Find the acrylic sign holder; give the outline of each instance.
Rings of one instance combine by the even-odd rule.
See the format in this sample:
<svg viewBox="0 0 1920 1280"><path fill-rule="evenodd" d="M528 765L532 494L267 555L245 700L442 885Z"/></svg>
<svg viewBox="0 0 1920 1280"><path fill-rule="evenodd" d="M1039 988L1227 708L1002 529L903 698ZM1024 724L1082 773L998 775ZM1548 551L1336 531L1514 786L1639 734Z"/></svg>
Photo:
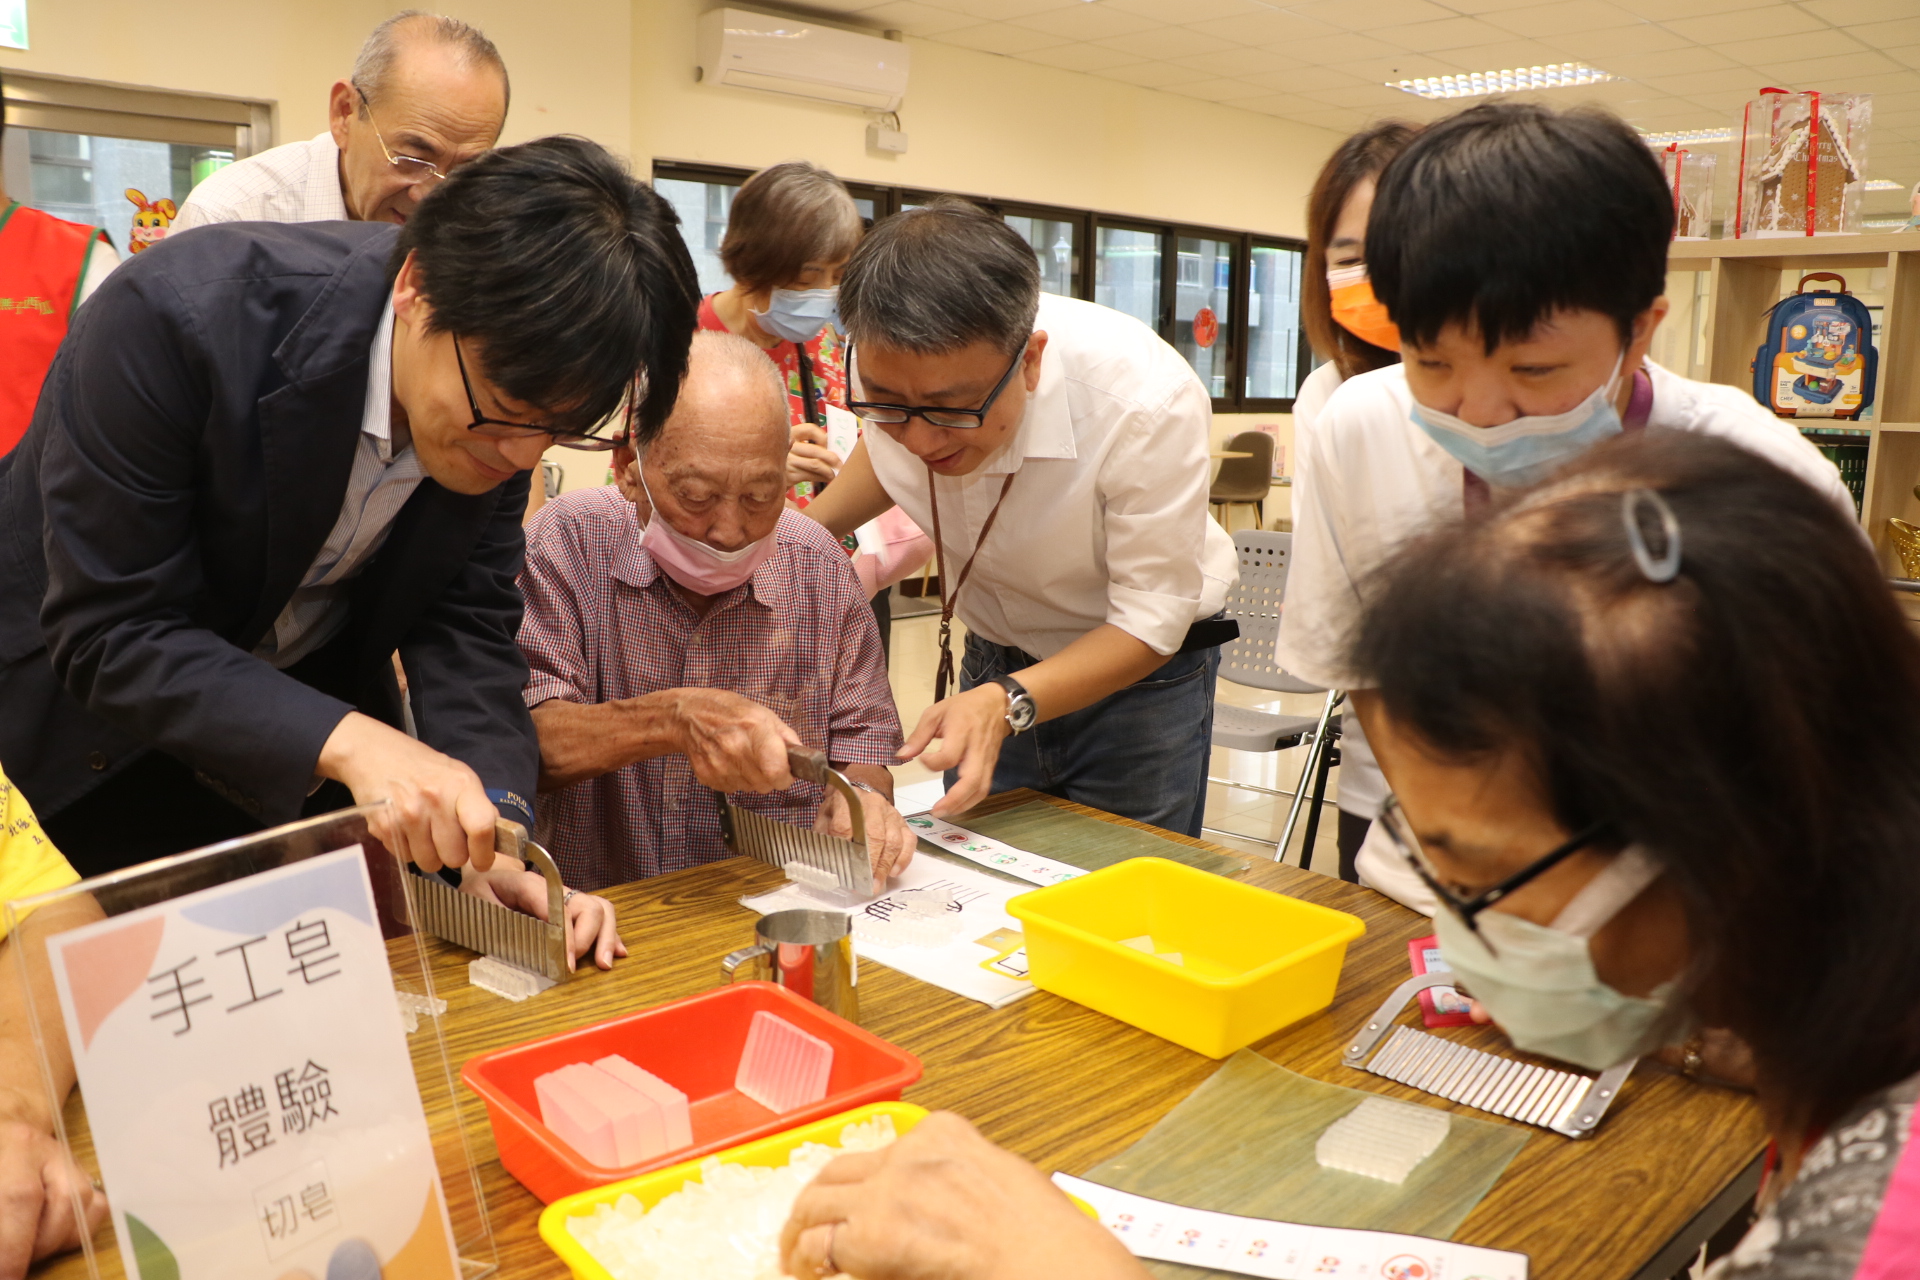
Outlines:
<svg viewBox="0 0 1920 1280"><path fill-rule="evenodd" d="M7 945L19 949L19 969L57 1138L77 1166L101 1185L87 1108L78 1089L70 1099L54 1096L48 1038L67 1036L60 1004L46 995L54 989L46 940L65 931L296 864L356 845L362 850L394 990L432 999L434 986L409 885L415 877L368 831L367 818L380 806L367 806L332 813L84 881L61 890L0 905L0 917L8 925ZM407 1044L448 1217L460 1280L486 1280L499 1266L487 1204L463 1122L463 1106L437 1017L422 1016ZM110 1211L102 1225L81 1243L88 1275L94 1280L128 1280L114 1233L119 1215ZM76 1220L85 1220L76 1189L72 1209ZM111 1206L115 1188L103 1187Z"/></svg>

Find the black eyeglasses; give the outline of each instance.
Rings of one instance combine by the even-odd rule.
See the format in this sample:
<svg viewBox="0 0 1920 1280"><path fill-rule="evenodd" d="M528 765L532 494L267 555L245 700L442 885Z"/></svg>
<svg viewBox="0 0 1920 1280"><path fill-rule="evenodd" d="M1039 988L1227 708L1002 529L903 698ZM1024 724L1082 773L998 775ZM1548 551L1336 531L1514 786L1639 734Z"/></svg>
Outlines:
<svg viewBox="0 0 1920 1280"><path fill-rule="evenodd" d="M448 175L426 159L403 154L396 154L388 147L380 130L371 113L371 104L363 90L355 86L355 90L362 101L366 116L387 161L409 186L429 181L444 181Z"/></svg>
<svg viewBox="0 0 1920 1280"><path fill-rule="evenodd" d="M1496 885L1476 895L1464 897L1450 890L1425 855L1396 797L1388 796L1378 820L1407 864L1443 904L1478 936L1479 931L1476 921L1478 915L1577 852L1593 844L1608 828L1608 822L1596 822Z"/></svg>
<svg viewBox="0 0 1920 1280"><path fill-rule="evenodd" d="M862 401L849 401L849 410L865 422L880 425L901 425L917 416L940 428L976 429L982 426L985 417L1004 390L1026 354L1028 344L1024 344L978 409L970 409L939 406L911 406ZM853 355L849 352L849 371L853 371Z"/></svg>
<svg viewBox="0 0 1920 1280"><path fill-rule="evenodd" d="M634 398L630 394L625 411L625 421L620 430L609 436L589 434L546 425L510 422L486 417L479 407L464 360L459 340L456 335L452 340L463 385L473 416L467 428L474 433L496 439L522 439L542 435L549 436L554 444L585 451L608 451L617 447L630 430L634 409Z"/></svg>

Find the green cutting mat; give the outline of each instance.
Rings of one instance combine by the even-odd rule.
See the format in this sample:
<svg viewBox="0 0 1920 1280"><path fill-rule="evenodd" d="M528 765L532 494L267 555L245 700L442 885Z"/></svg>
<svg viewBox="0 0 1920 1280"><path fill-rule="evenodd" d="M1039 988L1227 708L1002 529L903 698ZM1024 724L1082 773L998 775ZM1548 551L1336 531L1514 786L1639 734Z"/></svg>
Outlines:
<svg viewBox="0 0 1920 1280"><path fill-rule="evenodd" d="M1215 874L1234 877L1245 873L1252 865L1248 859L1231 857L1188 846L1141 830L1067 811L1038 799L993 815L970 817L962 824L966 829L1038 855L1091 871L1140 856L1160 857ZM1002 874L948 853L922 838L918 851L976 869Z"/></svg>

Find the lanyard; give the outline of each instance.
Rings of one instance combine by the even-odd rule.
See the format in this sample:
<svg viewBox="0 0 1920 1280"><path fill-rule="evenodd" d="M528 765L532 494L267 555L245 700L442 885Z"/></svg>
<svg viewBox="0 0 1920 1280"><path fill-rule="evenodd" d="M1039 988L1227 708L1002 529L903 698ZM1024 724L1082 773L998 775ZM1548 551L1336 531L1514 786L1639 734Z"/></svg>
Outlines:
<svg viewBox="0 0 1920 1280"><path fill-rule="evenodd" d="M934 531L936 570L940 586L941 610L939 628L940 657L936 677L935 702L944 700L953 677L953 657L951 647L951 624L960 591L964 585L1005 501L1017 472L1007 474L999 496L988 516L975 547L963 566L959 577L950 590L944 568L944 546L938 509L937 482L935 474L929 467L929 493Z"/></svg>
<svg viewBox="0 0 1920 1280"><path fill-rule="evenodd" d="M795 346L801 382L804 418L809 425L824 426L824 414L820 411L812 364L803 344L796 342Z"/></svg>

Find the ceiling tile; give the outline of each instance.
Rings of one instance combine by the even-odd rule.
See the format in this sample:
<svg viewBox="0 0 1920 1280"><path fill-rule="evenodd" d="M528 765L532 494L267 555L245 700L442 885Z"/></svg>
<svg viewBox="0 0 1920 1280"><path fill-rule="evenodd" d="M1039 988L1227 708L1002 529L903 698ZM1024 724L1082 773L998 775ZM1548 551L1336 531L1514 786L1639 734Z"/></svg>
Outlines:
<svg viewBox="0 0 1920 1280"><path fill-rule="evenodd" d="M1893 71L1850 77L1844 88L1849 91L1874 94L1876 119L1883 105L1920 105L1920 77L1904 67L1900 67Z"/></svg>
<svg viewBox="0 0 1920 1280"><path fill-rule="evenodd" d="M1544 38L1546 42L1573 59L1611 70L1613 60L1630 55L1694 47L1693 42L1659 25L1643 22L1629 25Z"/></svg>
<svg viewBox="0 0 1920 1280"><path fill-rule="evenodd" d="M1454 16L1451 10L1428 0L1366 0L1363 4L1352 0L1309 0L1289 6L1292 12L1352 30L1371 30L1420 22L1439 20Z"/></svg>
<svg viewBox="0 0 1920 1280"><path fill-rule="evenodd" d="M1390 58L1366 59L1334 64L1335 69L1351 75L1370 85L1394 84L1401 80L1455 74L1472 69L1437 55L1406 52Z"/></svg>
<svg viewBox="0 0 1920 1280"><path fill-rule="evenodd" d="M1290 117L1300 122L1344 134L1352 133L1365 126L1374 115L1364 110L1349 108L1321 107Z"/></svg>
<svg viewBox="0 0 1920 1280"><path fill-rule="evenodd" d="M1121 52L1132 53L1144 58L1173 58L1220 51L1235 47L1232 43L1199 32L1177 27L1165 27L1137 34L1103 39L1099 42L1104 46Z"/></svg>
<svg viewBox="0 0 1920 1280"><path fill-rule="evenodd" d="M1842 26L1892 20L1912 15L1913 9L1912 0L1806 0L1805 5L1808 12L1832 24Z"/></svg>
<svg viewBox="0 0 1920 1280"><path fill-rule="evenodd" d="M1752 7L1752 0L1612 0L1618 6L1649 20L1665 23L1671 19L1690 18Z"/></svg>
<svg viewBox="0 0 1920 1280"><path fill-rule="evenodd" d="M1509 39L1509 33L1477 19L1462 17L1453 17L1443 20L1411 24L1374 32L1374 36L1411 51L1424 52L1439 52L1474 45L1495 43Z"/></svg>
<svg viewBox="0 0 1920 1280"><path fill-rule="evenodd" d="M820 0L820 3L811 3L807 7L837 14L850 14L859 10L869 7L870 0Z"/></svg>
<svg viewBox="0 0 1920 1280"><path fill-rule="evenodd" d="M1883 51L1891 58L1909 67L1920 68L1920 43L1915 45Z"/></svg>
<svg viewBox="0 0 1920 1280"><path fill-rule="evenodd" d="M943 0L939 7L970 15L985 21L1002 21L1017 17L1025 17L1052 9L1066 8L1082 2L1082 0Z"/></svg>
<svg viewBox="0 0 1920 1280"><path fill-rule="evenodd" d="M916 0L893 0L861 11L859 17L864 21L870 20L913 36L930 37L967 26L977 25L977 18L921 3Z"/></svg>
<svg viewBox="0 0 1920 1280"><path fill-rule="evenodd" d="M1176 63L1213 75L1237 78L1285 70L1289 62L1283 55L1267 50L1238 48L1176 59Z"/></svg>
<svg viewBox="0 0 1920 1280"><path fill-rule="evenodd" d="M1749 96L1757 89L1751 69L1739 67L1649 77L1641 81L1648 86L1664 92L1687 96L1722 93L1731 93Z"/></svg>
<svg viewBox="0 0 1920 1280"><path fill-rule="evenodd" d="M1103 7L1130 13L1167 24L1191 24L1240 16L1257 17L1269 11L1271 6L1259 0L1098 0Z"/></svg>
<svg viewBox="0 0 1920 1280"><path fill-rule="evenodd" d="M1301 94L1310 96L1324 89L1351 86L1362 82L1355 77L1328 67L1309 67L1294 65L1277 72L1244 74L1237 77L1281 92Z"/></svg>
<svg viewBox="0 0 1920 1280"><path fill-rule="evenodd" d="M1106 37L1130 35L1161 28L1165 25L1128 13L1106 9L1098 4L1082 3L1071 9L1055 10L1009 21L1014 25L1077 41L1090 41Z"/></svg>
<svg viewBox="0 0 1920 1280"><path fill-rule="evenodd" d="M1471 46L1447 50L1445 54L1446 59L1460 64L1471 71L1493 71L1566 61L1566 56L1555 48L1539 41L1510 39L1491 44Z"/></svg>
<svg viewBox="0 0 1920 1280"><path fill-rule="evenodd" d="M1161 88L1208 78L1205 73L1163 62L1145 61L1093 72L1092 74L1149 88Z"/></svg>
<svg viewBox="0 0 1920 1280"><path fill-rule="evenodd" d="M1269 10L1260 12L1221 18L1182 23L1191 29L1242 45L1257 46L1338 33L1344 29L1322 21L1279 10Z"/></svg>
<svg viewBox="0 0 1920 1280"><path fill-rule="evenodd" d="M1413 96L1381 83L1374 83L1320 91L1312 95L1315 99L1331 106L1364 108L1378 110L1393 109Z"/></svg>
<svg viewBox="0 0 1920 1280"><path fill-rule="evenodd" d="M1303 65L1326 65L1372 57L1390 57L1402 52L1392 45L1368 36L1352 33L1344 33L1278 44L1270 47L1295 59Z"/></svg>
<svg viewBox="0 0 1920 1280"><path fill-rule="evenodd" d="M1283 116L1299 112L1318 109L1321 105L1314 99L1293 94L1264 94L1259 97L1235 101L1232 105L1237 108L1275 116Z"/></svg>
<svg viewBox="0 0 1920 1280"><path fill-rule="evenodd" d="M1616 74L1641 79L1680 74L1715 72L1737 67L1734 61L1715 50L1699 46L1691 46L1665 51L1620 55L1607 60L1605 69Z"/></svg>
<svg viewBox="0 0 1920 1280"><path fill-rule="evenodd" d="M1229 102L1240 99L1268 96L1269 90L1230 78L1215 78L1169 86L1165 91L1216 102Z"/></svg>
<svg viewBox="0 0 1920 1280"><path fill-rule="evenodd" d="M1872 48L1901 47L1909 44L1920 43L1920 15L1889 22L1857 25L1844 28L1847 33Z"/></svg>
<svg viewBox="0 0 1920 1280"><path fill-rule="evenodd" d="M1519 35L1536 38L1571 34L1633 24L1640 20L1637 16L1604 0L1559 0L1552 3L1487 15L1487 19L1491 24Z"/></svg>
<svg viewBox="0 0 1920 1280"><path fill-rule="evenodd" d="M1723 42L1717 46L1717 51L1749 66L1764 67L1770 64L1792 65L1804 60L1864 52L1863 46L1840 31L1830 29L1793 35Z"/></svg>
<svg viewBox="0 0 1920 1280"><path fill-rule="evenodd" d="M1122 53L1089 43L1069 43L1018 55L1024 60L1075 72L1101 72L1114 68L1142 62L1134 55Z"/></svg>
<svg viewBox="0 0 1920 1280"><path fill-rule="evenodd" d="M986 23L943 33L939 38L941 42L995 54L1014 55L1064 43L1060 38L1004 23Z"/></svg>
<svg viewBox="0 0 1920 1280"><path fill-rule="evenodd" d="M1899 70L1900 64L1878 52L1862 51L1840 55L1788 59L1754 64L1756 69L1771 77L1770 84L1783 88L1814 89L1836 92L1851 91L1854 77Z"/></svg>
<svg viewBox="0 0 1920 1280"><path fill-rule="evenodd" d="M1702 44L1714 44L1727 41L1768 37L1824 29L1827 23L1791 4L1775 4L1762 8L1751 8L1701 17L1661 19L1664 26Z"/></svg>

